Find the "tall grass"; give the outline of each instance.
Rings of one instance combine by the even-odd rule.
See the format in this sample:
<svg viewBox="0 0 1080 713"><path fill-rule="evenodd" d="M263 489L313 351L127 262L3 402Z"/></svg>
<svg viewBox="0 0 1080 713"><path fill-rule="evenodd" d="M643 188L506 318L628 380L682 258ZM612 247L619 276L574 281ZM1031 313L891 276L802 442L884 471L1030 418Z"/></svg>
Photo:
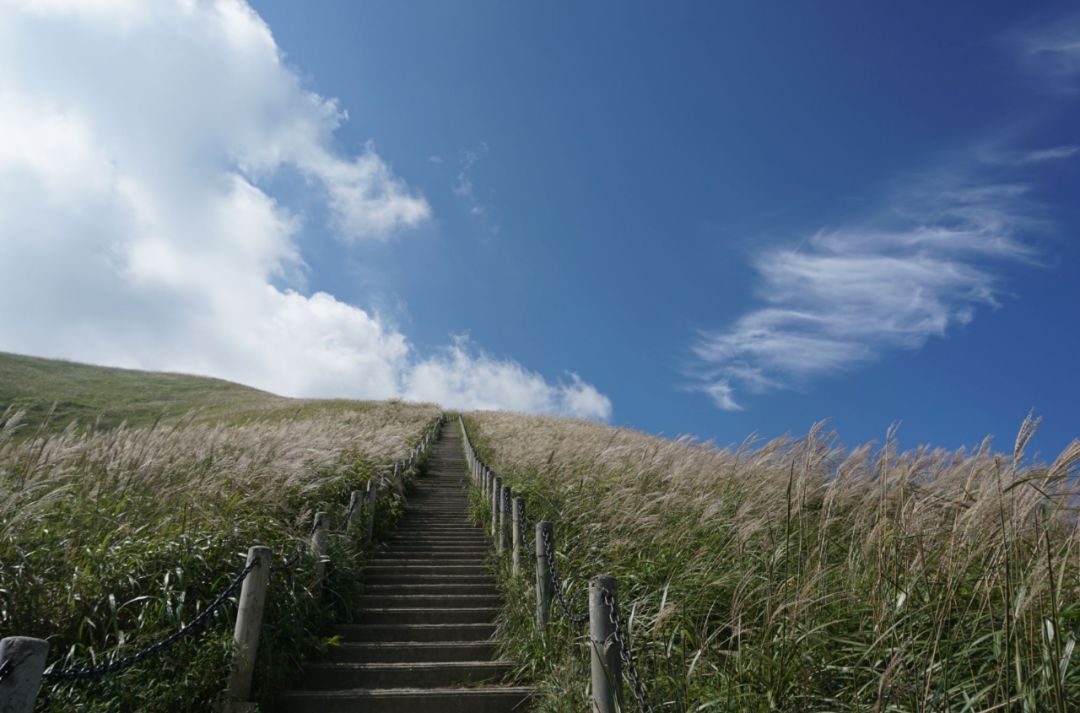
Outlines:
<svg viewBox="0 0 1080 713"><path fill-rule="evenodd" d="M533 518L554 521L560 570L584 577L599 573L614 574L639 665L660 711L1064 711L1080 709L1080 674L1073 652L1080 632L1080 573L1074 469L1080 457L1080 442L1075 442L1049 466L1028 464L1024 452L1038 422L1025 420L1011 455L994 453L987 442L974 450L897 449L891 433L884 444L845 450L819 425L806 436L721 448L684 439L672 441L584 422L483 412L470 414L466 421L481 453L527 500ZM584 633L554 613L555 626L543 635L534 631L529 584L524 580L505 583L511 605L500 622L508 650L539 688L538 711L583 711L587 706L587 647ZM570 599L584 609L586 587L581 579L569 583Z"/></svg>
<svg viewBox="0 0 1080 713"><path fill-rule="evenodd" d="M285 684L300 659L328 645L318 634L331 621L347 617L362 555L351 536L332 537L332 565L324 595L318 600L310 595L312 563L306 555L289 571L279 564L304 546L314 511L326 510L340 523L348 492L384 475L389 464L406 456L438 413L434 405L306 403L293 417L252 420L240 425L213 424L196 417L143 427L103 430L72 425L57 433L44 421L29 432L19 432L20 415L9 409L0 419L0 634L38 636L51 640L51 659L66 667L117 659L163 637L194 617L241 568L248 545L269 544L279 566L272 572L269 608L255 676L264 700ZM151 711L208 710L223 687L231 649L230 611L225 611L203 636L184 640L160 657L97 681L48 685L39 700L40 711ZM395 500L377 514L383 523L395 517Z"/></svg>

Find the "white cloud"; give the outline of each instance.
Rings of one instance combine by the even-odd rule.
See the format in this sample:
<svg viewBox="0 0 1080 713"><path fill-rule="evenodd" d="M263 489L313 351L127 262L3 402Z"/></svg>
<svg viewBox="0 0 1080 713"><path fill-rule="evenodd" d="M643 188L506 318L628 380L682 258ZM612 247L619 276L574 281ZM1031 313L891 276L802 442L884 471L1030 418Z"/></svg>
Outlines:
<svg viewBox="0 0 1080 713"><path fill-rule="evenodd" d="M481 352L471 353L467 339L459 338L441 354L419 364L407 374L404 392L407 397L431 399L446 405L463 409L505 409L527 412L539 412L604 420L610 419L612 408L609 399L574 374L569 374L570 382L551 386L540 376L527 370L515 362L494 359Z"/></svg>
<svg viewBox="0 0 1080 713"><path fill-rule="evenodd" d="M449 406L472 398L489 406L606 417L611 406L587 384L552 385L513 362L498 362L458 344L430 361L417 356L406 337L380 317L323 293L303 294L304 262L296 241L303 224L260 186L284 165L300 172L326 201L335 230L343 240L384 240L429 218L428 203L395 174L370 143L358 156L343 156L333 147L333 133L347 117L335 102L308 91L283 60L267 25L241 0L140 2L65 0L0 5L0 279L11 302L0 320L0 349L131 367L187 371L225 377L288 395L445 399ZM435 371L459 386L456 391L424 379Z"/></svg>
<svg viewBox="0 0 1080 713"><path fill-rule="evenodd" d="M937 182L896 198L889 210L866 222L812 235L802 243L765 250L753 262L761 281L758 293L765 305L742 316L728 329L703 333L694 348L702 380L700 387L722 410L738 410L737 389L753 393L795 387L815 377L839 372L876 359L884 350L920 348L930 337L945 335L950 327L971 322L977 308L997 306L999 267L1006 262L1031 260L1034 252L1016 237L1019 230L1037 225L1025 204L1025 187L1012 184L966 186Z"/></svg>
<svg viewBox="0 0 1080 713"><path fill-rule="evenodd" d="M1031 68L1051 82L1051 86L1059 91L1071 93L1076 91L1075 79L1080 75L1080 15L1073 14L1015 33L1010 38L1018 48L1023 58Z"/></svg>

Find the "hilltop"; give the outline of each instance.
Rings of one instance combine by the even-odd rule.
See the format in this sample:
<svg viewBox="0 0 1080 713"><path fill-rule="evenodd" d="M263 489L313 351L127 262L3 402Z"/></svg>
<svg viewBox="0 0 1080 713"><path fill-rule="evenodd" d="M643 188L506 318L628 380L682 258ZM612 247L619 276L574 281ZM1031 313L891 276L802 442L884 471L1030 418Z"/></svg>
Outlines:
<svg viewBox="0 0 1080 713"><path fill-rule="evenodd" d="M159 419L168 420L187 415L197 422L218 422L239 423L254 417L262 419L308 415L328 409L354 410L377 407L378 402L297 399L284 397L221 379L177 373L144 371L100 366L0 352L0 414L8 407L25 412L23 433L35 427L52 412L49 422L50 431L62 429L72 421L107 429L123 423L133 426L148 425Z"/></svg>

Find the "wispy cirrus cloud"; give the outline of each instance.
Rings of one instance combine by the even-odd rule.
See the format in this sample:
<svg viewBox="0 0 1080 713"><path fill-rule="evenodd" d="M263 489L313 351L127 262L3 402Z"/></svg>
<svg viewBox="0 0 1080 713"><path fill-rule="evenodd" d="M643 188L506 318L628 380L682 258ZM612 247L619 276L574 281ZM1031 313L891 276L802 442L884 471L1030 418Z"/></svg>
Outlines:
<svg viewBox="0 0 1080 713"><path fill-rule="evenodd" d="M757 292L764 305L743 315L726 329L702 332L693 350L697 360L699 387L722 410L739 410L739 392L757 393L800 386L812 379L844 371L871 361L890 350L920 348L929 338L944 336L950 328L971 322L978 309L998 306L1001 270L1006 264L1034 260L1035 252L1019 238L1024 229L1039 226L1027 197L1028 187L1017 183L974 184L955 179L938 179L894 197L886 209L864 221L811 234L798 244L769 248L752 259L760 280Z"/></svg>
<svg viewBox="0 0 1080 713"><path fill-rule="evenodd" d="M1054 90L1071 94L1077 90L1076 80L1080 75L1080 12L1068 16L1055 18L1011 34L1009 38L1018 49L1022 59L1032 70L1049 83Z"/></svg>

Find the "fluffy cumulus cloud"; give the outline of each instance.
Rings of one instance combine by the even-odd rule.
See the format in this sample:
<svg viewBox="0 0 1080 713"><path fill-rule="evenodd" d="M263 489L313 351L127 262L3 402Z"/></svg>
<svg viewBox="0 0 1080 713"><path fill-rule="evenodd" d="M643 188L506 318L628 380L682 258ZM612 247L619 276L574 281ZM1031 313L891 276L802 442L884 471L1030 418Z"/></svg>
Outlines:
<svg viewBox="0 0 1080 713"><path fill-rule="evenodd" d="M888 349L917 349L931 337L942 336L952 327L970 322L979 307L996 307L1000 267L1006 263L1033 259L1032 251L1017 238L1018 233L1037 224L1026 204L1025 186L1005 183L977 186L937 180L917 191L895 197L888 210L863 223L813 234L799 244L772 248L756 256L753 264L760 278L759 295L764 305L742 316L727 329L703 333L694 348L702 380L700 387L723 410L739 410L738 390L753 393L798 386L811 379L871 361Z"/></svg>
<svg viewBox="0 0 1080 713"><path fill-rule="evenodd" d="M213 374L290 395L435 398L448 406L476 405L607 418L611 404L591 387L572 377L567 384L550 384L514 362L493 360L461 341L429 360L416 356L406 337L378 316L324 293L306 294L301 290L305 266L296 241L302 223L262 188L263 180L285 167L300 174L325 201L332 231L343 241L386 240L429 219L430 207L369 144L357 156L342 155L333 145L333 133L348 116L335 102L309 91L285 63L267 25L241 0L137 2L133 0L6 0L0 3L0 278L10 299L0 323L0 349L126 366Z"/></svg>
<svg viewBox="0 0 1080 713"><path fill-rule="evenodd" d="M454 402L462 408L477 409L508 408L512 410L558 413L607 420L611 414L611 404L608 398L573 373L568 374L568 381L553 387L537 374L529 372L517 363L494 359L482 353L473 354L466 339L459 337L443 354L426 360L408 373L404 393L411 398L428 398L440 402Z"/></svg>

